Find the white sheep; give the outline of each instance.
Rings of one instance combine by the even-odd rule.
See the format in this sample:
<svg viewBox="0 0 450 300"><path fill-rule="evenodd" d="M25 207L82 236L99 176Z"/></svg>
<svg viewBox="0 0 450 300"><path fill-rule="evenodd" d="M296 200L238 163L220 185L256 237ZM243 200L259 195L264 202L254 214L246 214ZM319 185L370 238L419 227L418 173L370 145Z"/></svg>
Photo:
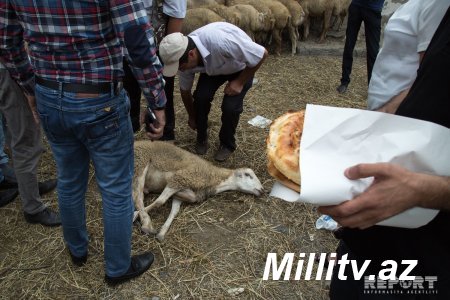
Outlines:
<svg viewBox="0 0 450 300"><path fill-rule="evenodd" d="M304 22L305 18L305 14L303 9L299 3L295 0L277 0L281 3L288 9L291 15L290 24L288 24L289 33L291 41L292 48L291 49L291 54L295 56L297 49L297 45L299 38L299 33L298 29L300 25Z"/></svg>
<svg viewBox="0 0 450 300"><path fill-rule="evenodd" d="M198 8L200 7L204 7L217 4L218 3L214 0L187 0L187 9Z"/></svg>
<svg viewBox="0 0 450 300"><path fill-rule="evenodd" d="M226 6L245 5L251 5L260 13L263 18L263 28L260 32L255 32L255 39L259 44L264 44L267 38L267 36L273 29L275 25L275 19L269 7L264 3L259 0L226 0Z"/></svg>
<svg viewBox="0 0 450 300"><path fill-rule="evenodd" d="M330 26L331 18L333 12L337 12L337 6L341 0L297 0L302 7L305 13L304 29L303 38L307 39L309 34L310 20L311 17L323 17L323 24L322 31L320 35L319 42L321 43L325 41L326 34Z"/></svg>
<svg viewBox="0 0 450 300"><path fill-rule="evenodd" d="M134 221L139 217L142 225L142 229L145 233L156 234L148 213L152 209L161 206L173 196L171 212L169 216L156 237L160 241L164 240L165 235L178 212L182 202L194 203L204 201L210 196L226 191L234 190L259 196L263 193L263 187L254 172L248 168L241 168L233 170L215 166L202 158L167 142L142 140L135 142L135 170L133 180L133 197L136 210L134 216ZM159 197L148 206L144 208L144 193L150 192L160 193Z"/></svg>
<svg viewBox="0 0 450 300"><path fill-rule="evenodd" d="M199 8L187 9L185 18L183 22L181 32L186 35L199 28L210 23L217 22L221 22L226 21L214 12L209 9L204 7Z"/></svg>
<svg viewBox="0 0 450 300"><path fill-rule="evenodd" d="M289 25L291 21L291 15L288 9L281 3L275 0L259 0L263 3L267 5L270 9L274 17L275 21L274 27L272 31L272 36L275 42L275 52L278 56L281 54L282 38L282 31Z"/></svg>

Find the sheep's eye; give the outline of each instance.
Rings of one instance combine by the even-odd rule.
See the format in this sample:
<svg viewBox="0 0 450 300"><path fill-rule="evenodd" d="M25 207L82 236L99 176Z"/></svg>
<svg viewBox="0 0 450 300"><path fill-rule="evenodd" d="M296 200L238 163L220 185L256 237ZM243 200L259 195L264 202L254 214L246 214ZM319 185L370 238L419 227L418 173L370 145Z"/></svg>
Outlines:
<svg viewBox="0 0 450 300"><path fill-rule="evenodd" d="M248 173L244 173L244 174L246 177L250 177L250 179L253 179L252 175Z"/></svg>

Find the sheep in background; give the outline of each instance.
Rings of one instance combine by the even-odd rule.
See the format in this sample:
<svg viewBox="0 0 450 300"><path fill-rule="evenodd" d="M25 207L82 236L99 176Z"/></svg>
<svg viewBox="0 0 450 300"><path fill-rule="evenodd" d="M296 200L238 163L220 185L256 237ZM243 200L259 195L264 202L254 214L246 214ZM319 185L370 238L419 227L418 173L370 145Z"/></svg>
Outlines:
<svg viewBox="0 0 450 300"><path fill-rule="evenodd" d="M184 20L182 26L181 32L186 35L199 28L210 23L217 22L221 22L226 21L214 12L207 8L195 8L193 9L189 9L186 11L186 15Z"/></svg>
<svg viewBox="0 0 450 300"><path fill-rule="evenodd" d="M226 22L230 23L239 27L241 17L241 13L233 7L223 6L225 5L214 4L216 5L208 6L208 9L212 10L214 12L218 15L222 17Z"/></svg>
<svg viewBox="0 0 450 300"><path fill-rule="evenodd" d="M264 44L267 39L267 35L273 30L275 23L275 19L270 9L267 5L263 3L259 0L226 0L226 5L229 6L240 5L240 4L253 6L261 15L263 18L263 27L261 31L255 33L255 41L261 44Z"/></svg>
<svg viewBox="0 0 450 300"><path fill-rule="evenodd" d="M215 5L218 3L214 0L187 0L187 9L197 8L211 6L211 5Z"/></svg>
<svg viewBox="0 0 450 300"><path fill-rule="evenodd" d="M273 0L259 0L267 5L270 9L274 17L275 21L274 27L272 31L272 36L275 42L275 52L278 56L281 54L282 38L282 31L289 25L291 21L291 15L288 9L281 3L277 1Z"/></svg>
<svg viewBox="0 0 450 300"><path fill-rule="evenodd" d="M139 217L141 222L143 231L152 234L156 233L148 213L152 209L161 206L173 196L171 212L169 216L156 237L160 241L164 240L165 235L178 212L182 202L195 203L204 201L210 196L226 191L235 190L259 196L263 193L263 187L254 172L248 168L243 168L232 170L215 166L202 158L167 142L143 140L135 142L135 171L133 179L133 195L136 211L134 215L134 221ZM144 194L149 192L160 193L159 197L149 206L144 207Z"/></svg>
<svg viewBox="0 0 450 300"><path fill-rule="evenodd" d="M255 41L255 35L259 32L264 30L265 26L266 18L264 14L257 11L253 6L244 4L240 4L236 5L228 6L221 5L209 6L208 8L215 12L222 17L228 22L234 24L245 32Z"/></svg>
<svg viewBox="0 0 450 300"><path fill-rule="evenodd" d="M310 17L323 17L323 25L321 34L318 42L321 43L325 41L326 34L330 26L331 18L333 11L336 11L336 2L341 0L297 0L302 7L305 13L304 30L303 35L303 39L307 39L309 35Z"/></svg>
<svg viewBox="0 0 450 300"><path fill-rule="evenodd" d="M335 17L332 25L330 26L332 27L339 31L344 21L344 20L348 13L348 9L351 2L351 0L336 0L332 15ZM335 26L336 22L338 24L336 28ZM339 22L337 21L339 18Z"/></svg>
<svg viewBox="0 0 450 300"><path fill-rule="evenodd" d="M297 50L297 45L299 38L299 33L298 29L300 25L304 22L305 18L305 14L300 4L295 0L277 0L281 3L289 10L291 16L290 23L288 26L291 43L292 46L291 51L292 55L295 55Z"/></svg>

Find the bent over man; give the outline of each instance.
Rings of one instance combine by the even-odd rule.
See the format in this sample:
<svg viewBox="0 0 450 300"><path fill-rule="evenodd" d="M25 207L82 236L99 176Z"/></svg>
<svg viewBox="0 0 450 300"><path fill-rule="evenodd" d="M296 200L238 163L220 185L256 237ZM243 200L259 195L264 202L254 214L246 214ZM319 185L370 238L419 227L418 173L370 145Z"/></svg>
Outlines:
<svg viewBox="0 0 450 300"><path fill-rule="evenodd" d="M225 161L236 148L235 135L240 115L243 110L243 100L252 83L254 74L259 68L268 54L266 49L252 41L246 33L232 24L223 22L215 22L202 27L185 36L180 33L174 33L166 36L160 44L159 53L164 65L164 76L174 76L179 69L179 82L182 99L189 115L189 126L197 131L196 153L201 155L206 153L208 148L207 137L207 128L208 116L214 96L219 87L226 82L222 104L222 123L219 135L220 147L213 158L218 161ZM191 91L195 77L195 73L201 73L194 94Z"/></svg>

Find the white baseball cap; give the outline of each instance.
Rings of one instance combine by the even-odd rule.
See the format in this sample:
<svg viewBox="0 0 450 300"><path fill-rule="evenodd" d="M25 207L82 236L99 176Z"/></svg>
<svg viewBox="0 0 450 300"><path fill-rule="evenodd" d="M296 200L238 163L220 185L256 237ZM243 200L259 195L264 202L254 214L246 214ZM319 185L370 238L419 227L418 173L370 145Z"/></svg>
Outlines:
<svg viewBox="0 0 450 300"><path fill-rule="evenodd" d="M159 48L159 55L164 65L163 70L163 75L169 77L175 76L178 70L179 66L179 59L182 57L186 50L188 45L188 37L183 35L182 33L177 32L168 35L164 37L160 43Z"/></svg>

